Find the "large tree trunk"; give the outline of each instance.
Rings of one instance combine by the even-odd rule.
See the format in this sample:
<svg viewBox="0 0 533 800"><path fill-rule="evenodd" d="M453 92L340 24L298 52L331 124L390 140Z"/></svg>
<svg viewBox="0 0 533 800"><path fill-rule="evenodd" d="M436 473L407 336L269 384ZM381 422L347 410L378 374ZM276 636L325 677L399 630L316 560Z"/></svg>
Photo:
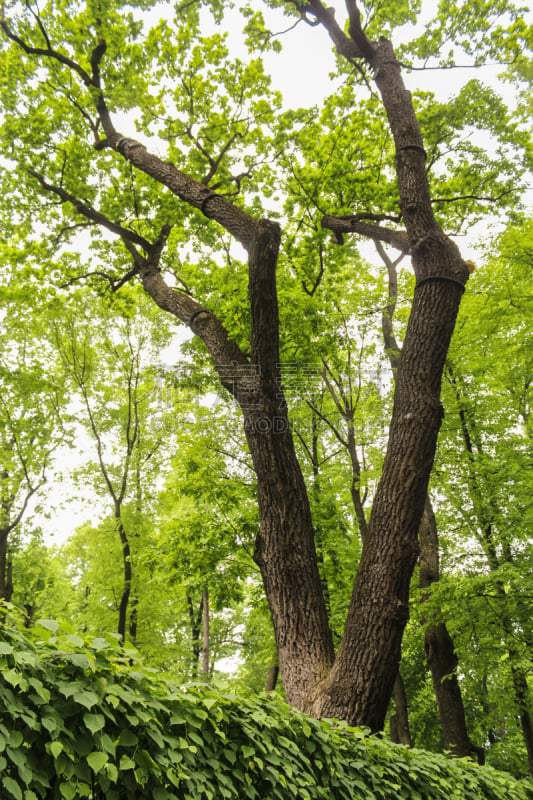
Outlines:
<svg viewBox="0 0 533 800"><path fill-rule="evenodd" d="M282 389L279 362L279 328L276 283L276 268L279 239L279 226L262 221L263 232L249 252L249 288L251 311L251 362L257 371L255 391L247 396L240 391L238 398L243 409L246 435L257 478L260 524L254 556L260 568L272 617L281 674L288 702L299 708L304 708L315 685L326 676L334 661L333 644L317 561L312 521L306 488L295 451Z"/></svg>
<svg viewBox="0 0 533 800"><path fill-rule="evenodd" d="M374 732L382 728L398 668L403 632L407 621L410 578L419 554L418 533L442 418L440 395L442 373L468 272L456 245L442 232L433 215L425 164L426 154L410 95L402 82L401 69L389 41L369 42L362 29L356 2L347 3L350 19L348 37L335 21L334 12L317 0L311 0L307 6L327 29L339 52L348 57L367 60L372 69L385 107L396 150L396 167L402 216L406 229L417 283L404 343L396 374L394 402L387 450L351 599L345 631L334 667L315 694L311 707L315 714L345 718L349 723L366 725ZM361 225L356 218L322 221L335 232L359 232L394 243L403 237L384 234L379 226Z"/></svg>
<svg viewBox="0 0 533 800"><path fill-rule="evenodd" d="M397 373L394 406L386 455L381 480L378 486L353 592L344 634L335 665L312 705L314 713L346 719L351 723L366 725L376 732L382 728L400 659L402 635L407 621L410 579L419 554L418 533L442 415L439 398L442 371L462 292L454 281L426 281L415 290L413 306ZM445 246L435 246L426 259L443 271L450 254Z"/></svg>
<svg viewBox="0 0 533 800"><path fill-rule="evenodd" d="M425 655L431 673L441 725L445 747L457 757L476 755L480 761L484 760L482 749L474 746L471 742L468 735L462 695L456 673L457 661L453 641L448 632L444 622L437 625L429 624L425 632ZM419 585L422 590L422 599L426 601L430 599L429 588L440 579L440 566L438 533L436 521L429 495L426 495L424 511L419 530L420 557L419 566ZM394 375L396 375L401 350L394 334L393 321L397 298L397 264L404 254L395 263L388 255L379 241L376 248L387 268L389 283L389 303L382 315L382 329L385 348ZM397 685L395 684L395 698ZM438 608L435 613L439 615Z"/></svg>

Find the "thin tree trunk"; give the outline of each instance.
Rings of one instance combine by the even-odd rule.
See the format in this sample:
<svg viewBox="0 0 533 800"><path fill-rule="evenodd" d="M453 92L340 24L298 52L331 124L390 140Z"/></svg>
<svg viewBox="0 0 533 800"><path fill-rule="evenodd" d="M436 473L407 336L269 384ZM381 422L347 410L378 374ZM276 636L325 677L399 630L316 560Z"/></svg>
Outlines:
<svg viewBox="0 0 533 800"><path fill-rule="evenodd" d="M201 673L204 681L207 681L209 677L210 653L210 623L209 600L208 590L205 590L202 595L202 654Z"/></svg>
<svg viewBox="0 0 533 800"><path fill-rule="evenodd" d="M120 540L122 553L123 565L123 587L119 606L118 633L122 642L125 642L127 625L127 615L132 583L132 571L131 554L129 542L120 514L120 507L115 509L115 521Z"/></svg>
<svg viewBox="0 0 533 800"><path fill-rule="evenodd" d="M483 749L475 746L471 741L468 734L462 694L457 676L458 661L453 641L444 622L428 624L425 631L425 655L431 674L443 736L445 748L456 757L475 756L481 764L484 760ZM427 590L440 579L438 534L434 512L428 495L419 533L421 549L419 584L423 591L422 598L427 602L431 596ZM423 620L423 624L427 624L427 620Z"/></svg>
<svg viewBox="0 0 533 800"><path fill-rule="evenodd" d="M10 601L13 590L12 580L10 579L8 557L8 542L9 530L4 529L0 531L0 600Z"/></svg>
<svg viewBox="0 0 533 800"><path fill-rule="evenodd" d="M409 725L407 701L404 683L399 671L398 671L394 685L393 695L395 703L395 714L390 717L391 735L391 741L411 747L412 743Z"/></svg>
<svg viewBox="0 0 533 800"><path fill-rule="evenodd" d="M311 455L313 479L312 490L316 509L320 506L321 495L318 448L318 436L317 417L313 410L312 412L312 440ZM331 605L329 587L325 568L323 538L323 532L319 523L316 523L314 527L315 535L315 544L318 566L320 574L328 619L331 615Z"/></svg>
<svg viewBox="0 0 533 800"><path fill-rule="evenodd" d="M265 692L273 691L276 687L279 674L279 667L277 664L271 666L268 671L265 687Z"/></svg>
<svg viewBox="0 0 533 800"><path fill-rule="evenodd" d="M198 673L200 657L200 638L202 617L203 605L203 596L199 605L198 612L195 614L192 598L190 595L187 595L187 602L189 613L191 632L192 648L192 667L191 674L192 680L196 680Z"/></svg>
<svg viewBox="0 0 533 800"><path fill-rule="evenodd" d="M134 596L131 601L130 605L131 611L130 610L129 629L129 639L134 646L136 643L138 623L138 597Z"/></svg>

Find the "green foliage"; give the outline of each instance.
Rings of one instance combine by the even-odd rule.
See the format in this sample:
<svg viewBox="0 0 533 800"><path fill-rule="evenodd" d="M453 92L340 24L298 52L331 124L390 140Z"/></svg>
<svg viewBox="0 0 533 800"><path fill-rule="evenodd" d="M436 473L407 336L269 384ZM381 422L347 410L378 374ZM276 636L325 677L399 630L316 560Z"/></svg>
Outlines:
<svg viewBox="0 0 533 800"><path fill-rule="evenodd" d="M464 761L449 761L441 756L395 746L338 723L310 719L275 700L263 698L252 701L195 687L181 690L156 678L136 662L134 651L122 651L116 643L97 638L84 642L71 628L45 619L30 637L2 624L0 639L0 766L3 797L17 800L94 798L153 800L235 798L282 800L290 798L337 798L341 800L440 800L455 798L459 800L526 800L533 797L532 785Z"/></svg>

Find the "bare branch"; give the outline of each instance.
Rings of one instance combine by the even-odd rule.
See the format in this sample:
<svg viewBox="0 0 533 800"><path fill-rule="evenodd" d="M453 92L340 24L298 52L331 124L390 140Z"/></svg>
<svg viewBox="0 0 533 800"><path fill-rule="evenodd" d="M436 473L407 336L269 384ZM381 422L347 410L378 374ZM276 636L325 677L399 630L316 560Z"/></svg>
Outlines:
<svg viewBox="0 0 533 800"><path fill-rule="evenodd" d="M125 241L137 244L148 252L152 249L151 243L138 234L110 220L103 214L77 198L73 195L62 188L48 183L44 177L39 173L29 168L28 173L36 178L44 189L58 196L64 202L68 202L75 208L78 213L94 223L101 226L118 235Z"/></svg>
<svg viewBox="0 0 533 800"><path fill-rule="evenodd" d="M463 195L446 198L431 198L431 202L435 204L440 203L450 203L459 201L474 200L482 202L486 202L493 203L497 202L504 197L510 194L515 190L512 189L503 190L498 196L481 196L470 194L472 195Z"/></svg>
<svg viewBox="0 0 533 800"><path fill-rule="evenodd" d="M49 46L45 48L34 47L28 44L13 32L4 18L0 22L0 26L9 40L17 44L29 55L41 56L53 59L67 67L79 75L86 86L93 86L95 85L91 77L79 64L63 54Z"/></svg>
<svg viewBox="0 0 533 800"><path fill-rule="evenodd" d="M307 288L305 281L302 281L302 286L304 290L309 296L313 297L321 282L324 272L324 268L323 249L322 242L319 242L319 251L320 269L317 277L311 290Z"/></svg>

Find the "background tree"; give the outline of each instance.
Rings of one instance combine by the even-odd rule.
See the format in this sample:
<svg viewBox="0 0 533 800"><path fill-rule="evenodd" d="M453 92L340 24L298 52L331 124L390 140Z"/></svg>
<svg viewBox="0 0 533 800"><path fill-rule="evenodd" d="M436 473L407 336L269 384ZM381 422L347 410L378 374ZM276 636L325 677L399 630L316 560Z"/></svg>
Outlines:
<svg viewBox="0 0 533 800"><path fill-rule="evenodd" d="M46 482L54 455L60 446L66 442L66 415L67 397L65 383L57 357L46 334L46 327L49 322L45 315L37 315L29 324L20 306L13 302L6 305L0 323L0 589L0 598L9 601L13 592L12 559L9 554L10 541L28 511L30 502Z"/></svg>
<svg viewBox="0 0 533 800"><path fill-rule="evenodd" d="M70 382L79 396L84 427L95 445L99 475L95 488L106 495L111 503L113 524L120 543L123 576L118 605L118 633L124 641L128 632L135 639L138 613L133 572L132 540L141 534L144 495L149 495L150 483L147 479L161 442L149 423L156 397L156 374L154 366L159 362L158 347L161 342L161 332L156 333L154 322L137 311L134 320L126 313L113 319L113 330L109 331L110 313L93 304L85 305L83 295L79 295L75 316L67 316L63 326L56 326L57 347Z"/></svg>

